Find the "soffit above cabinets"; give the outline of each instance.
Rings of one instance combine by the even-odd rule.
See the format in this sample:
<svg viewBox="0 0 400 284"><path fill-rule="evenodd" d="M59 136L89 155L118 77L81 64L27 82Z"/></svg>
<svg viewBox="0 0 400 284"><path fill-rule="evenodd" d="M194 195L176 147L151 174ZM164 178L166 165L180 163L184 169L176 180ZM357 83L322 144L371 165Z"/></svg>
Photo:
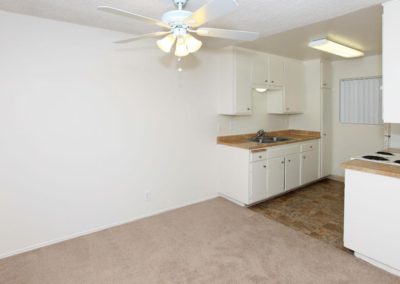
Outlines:
<svg viewBox="0 0 400 284"><path fill-rule="evenodd" d="M259 51L271 53L302 60L320 59L333 60L342 60L343 58L312 49L308 47L308 43L312 40L327 38L356 49L364 51L366 56L381 54L382 50L382 8L380 4L332 19L277 34L259 39L255 41L241 44L241 46Z"/></svg>
<svg viewBox="0 0 400 284"><path fill-rule="evenodd" d="M256 31L260 32L263 37L322 21L385 2L384 0L314 0L292 1L260 0L237 0L240 6L235 12L208 24L216 27ZM139 34L154 31L154 27L136 21L103 13L95 9L100 5L109 5L159 19L163 13L174 8L171 0L92 0L88 1L76 0L1 0L0 9L8 11L74 23L119 31L134 34ZM205 4L209 0L189 0L187 10L194 10ZM233 41L215 40L225 44L232 44Z"/></svg>

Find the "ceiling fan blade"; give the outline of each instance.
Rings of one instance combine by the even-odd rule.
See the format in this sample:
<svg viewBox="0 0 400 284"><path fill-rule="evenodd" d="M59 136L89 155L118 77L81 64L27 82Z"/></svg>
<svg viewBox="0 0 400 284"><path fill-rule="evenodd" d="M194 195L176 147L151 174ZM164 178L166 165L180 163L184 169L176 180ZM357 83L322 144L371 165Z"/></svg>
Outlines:
<svg viewBox="0 0 400 284"><path fill-rule="evenodd" d="M172 32L168 31L165 31L167 32L158 32L145 34L138 36L123 40L117 41L115 43L121 44L130 42L143 39L149 38L153 38L169 34Z"/></svg>
<svg viewBox="0 0 400 284"><path fill-rule="evenodd" d="M251 41L255 40L260 37L258 32L252 32L236 30L217 29L213 28L201 28L194 31L196 33L200 36L213 37L220 38L237 40L246 41Z"/></svg>
<svg viewBox="0 0 400 284"><path fill-rule="evenodd" d="M117 15L123 16L142 21L148 23L157 25L165 28L169 28L171 27L167 24L159 20L133 13L119 9L107 6L99 6L98 9L99 10Z"/></svg>
<svg viewBox="0 0 400 284"><path fill-rule="evenodd" d="M192 27L198 27L208 22L223 16L232 12L239 7L238 3L234 0L211 0L210 2L203 6L193 13L190 17L186 18L184 22L188 25Z"/></svg>

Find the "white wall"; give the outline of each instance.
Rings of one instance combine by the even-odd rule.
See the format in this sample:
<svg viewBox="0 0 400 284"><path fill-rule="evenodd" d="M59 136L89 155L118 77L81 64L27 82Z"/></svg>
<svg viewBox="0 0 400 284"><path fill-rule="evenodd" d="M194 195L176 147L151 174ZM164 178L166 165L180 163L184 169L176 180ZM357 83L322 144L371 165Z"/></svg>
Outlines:
<svg viewBox="0 0 400 284"><path fill-rule="evenodd" d="M339 83L340 79L372 76L380 76L382 73L382 56L371 56L358 59L338 61L332 62L333 74L333 86L332 90L333 106L332 104L333 115L332 119L333 123L332 143L333 147L332 152L332 175L344 176L344 171L339 165L351 157L383 149L384 145L384 125L369 125L343 124L339 123Z"/></svg>
<svg viewBox="0 0 400 284"><path fill-rule="evenodd" d="M217 132L216 102L218 70L216 55L205 49L183 63L184 73L176 72L176 58L160 53L152 40L124 46L116 46L111 42L130 36L125 34L4 12L0 12L0 182L0 257L45 243L104 227L211 197L216 195L215 143ZM145 191L152 191L151 201L145 202Z"/></svg>
<svg viewBox="0 0 400 284"><path fill-rule="evenodd" d="M268 131L280 130L288 128L288 121L289 117L286 115L281 115L267 114L267 99L268 93L259 93L254 91L252 96L253 106L253 112L251 116L218 116L218 131L219 135L234 135L239 134L254 133L261 129Z"/></svg>
<svg viewBox="0 0 400 284"><path fill-rule="evenodd" d="M400 148L400 124L391 124L390 127L391 132L390 135L391 135L390 142L389 146L393 148Z"/></svg>

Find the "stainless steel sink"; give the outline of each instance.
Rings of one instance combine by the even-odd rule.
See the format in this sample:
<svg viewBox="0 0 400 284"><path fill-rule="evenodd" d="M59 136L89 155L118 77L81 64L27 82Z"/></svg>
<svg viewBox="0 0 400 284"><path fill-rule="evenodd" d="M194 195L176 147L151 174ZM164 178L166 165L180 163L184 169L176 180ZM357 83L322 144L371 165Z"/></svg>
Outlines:
<svg viewBox="0 0 400 284"><path fill-rule="evenodd" d="M263 137L259 138L255 137L250 139L251 142L254 142L263 144L267 144L280 142L289 141L290 139L291 138L279 137L272 137L266 136L268 137Z"/></svg>

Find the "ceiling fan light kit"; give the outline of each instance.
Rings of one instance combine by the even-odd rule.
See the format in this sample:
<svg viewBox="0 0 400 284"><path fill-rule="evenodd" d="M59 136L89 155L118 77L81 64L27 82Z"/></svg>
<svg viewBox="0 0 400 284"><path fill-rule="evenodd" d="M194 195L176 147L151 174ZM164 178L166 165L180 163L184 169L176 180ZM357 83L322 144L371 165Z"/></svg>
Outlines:
<svg viewBox="0 0 400 284"><path fill-rule="evenodd" d="M163 52L170 53L176 41L175 55L179 57L183 57L196 52L203 46L202 42L194 37L191 33L197 34L199 36L221 38L245 41L255 40L259 37L259 33L253 32L220 29L200 27L207 22L214 20L227 14L238 8L237 0L212 0L194 12L183 10L188 0L173 0L178 10L173 10L165 13L160 20L144 16L119 9L106 6L102 6L98 7L99 10L110 13L131 18L162 27L169 31L161 31L138 36L124 40L118 41L115 43L126 43L147 38L156 38L161 36L165 36L157 41L157 45Z"/></svg>

